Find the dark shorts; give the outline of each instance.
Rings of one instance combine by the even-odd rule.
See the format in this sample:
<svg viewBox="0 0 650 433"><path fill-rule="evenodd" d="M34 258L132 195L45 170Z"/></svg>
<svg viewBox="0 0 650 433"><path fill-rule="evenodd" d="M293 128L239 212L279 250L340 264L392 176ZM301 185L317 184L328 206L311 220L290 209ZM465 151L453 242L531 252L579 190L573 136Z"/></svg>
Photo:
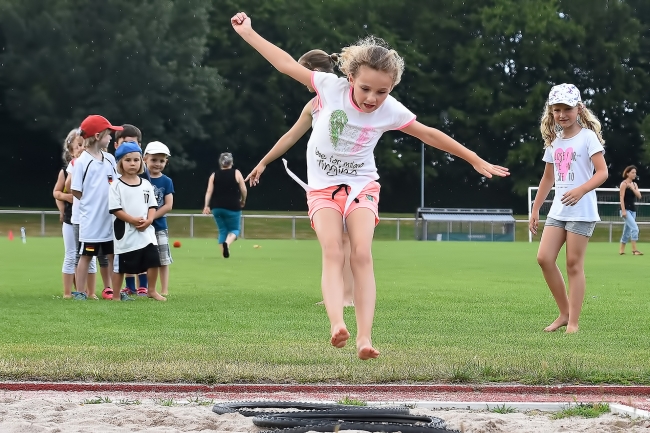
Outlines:
<svg viewBox="0 0 650 433"><path fill-rule="evenodd" d="M150 244L141 249L125 253L119 254L119 274L139 274L147 271L148 269L160 267L160 260L157 246Z"/></svg>
<svg viewBox="0 0 650 433"><path fill-rule="evenodd" d="M113 241L101 242L81 242L80 240L79 244L78 253L83 256L101 256L110 255L114 254L114 248Z"/></svg>

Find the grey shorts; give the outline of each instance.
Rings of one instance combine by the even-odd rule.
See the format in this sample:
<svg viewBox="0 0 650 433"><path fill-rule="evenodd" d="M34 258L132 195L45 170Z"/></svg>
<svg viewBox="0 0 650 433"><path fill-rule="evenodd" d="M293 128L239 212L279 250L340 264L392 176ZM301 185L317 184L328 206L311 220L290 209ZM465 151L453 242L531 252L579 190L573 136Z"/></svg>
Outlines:
<svg viewBox="0 0 650 433"><path fill-rule="evenodd" d="M169 265L173 262L170 251L169 245L168 230L166 229L164 230L156 231L156 236L158 245L157 246L159 254L160 262L161 266L165 266Z"/></svg>
<svg viewBox="0 0 650 433"><path fill-rule="evenodd" d="M592 237L596 224L596 222L582 221L562 221L547 217L545 224L545 226L549 226L558 227L563 229L569 232L587 237Z"/></svg>

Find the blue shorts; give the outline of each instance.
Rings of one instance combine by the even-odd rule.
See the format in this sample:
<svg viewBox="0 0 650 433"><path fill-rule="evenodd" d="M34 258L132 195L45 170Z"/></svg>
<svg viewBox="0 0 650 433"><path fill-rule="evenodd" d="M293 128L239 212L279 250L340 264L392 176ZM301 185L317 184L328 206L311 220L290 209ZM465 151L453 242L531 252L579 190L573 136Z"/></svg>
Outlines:
<svg viewBox="0 0 650 433"><path fill-rule="evenodd" d="M213 208L212 213L216 223L219 233L219 238L218 242L221 243L225 242L228 234L232 233L237 237L239 237L241 224L241 217L242 211L236 211L220 208Z"/></svg>

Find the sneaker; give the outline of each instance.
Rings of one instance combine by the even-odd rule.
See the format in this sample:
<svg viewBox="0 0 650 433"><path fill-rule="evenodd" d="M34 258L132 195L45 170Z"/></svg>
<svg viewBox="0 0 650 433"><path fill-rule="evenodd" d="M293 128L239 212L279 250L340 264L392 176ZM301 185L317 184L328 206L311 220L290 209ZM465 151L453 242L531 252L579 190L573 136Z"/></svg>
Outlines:
<svg viewBox="0 0 650 433"><path fill-rule="evenodd" d="M76 292L76 293L74 296L74 300L83 300L83 301L87 300L87 296L86 293L82 292Z"/></svg>
<svg viewBox="0 0 650 433"><path fill-rule="evenodd" d="M135 295L137 293L136 290L132 290L129 288L128 287L124 287L121 291L121 293L124 293L128 295Z"/></svg>
<svg viewBox="0 0 650 433"><path fill-rule="evenodd" d="M120 300L123 301L134 301L134 299L128 296L127 293L123 292L121 292L120 295Z"/></svg>
<svg viewBox="0 0 650 433"><path fill-rule="evenodd" d="M223 242L222 244L223 250L223 257L225 258L229 258L229 248L227 242Z"/></svg>
<svg viewBox="0 0 650 433"><path fill-rule="evenodd" d="M102 291L102 298L107 300L111 300L113 297L113 291L109 286Z"/></svg>
<svg viewBox="0 0 650 433"><path fill-rule="evenodd" d="M137 296L147 296L148 294L148 289L144 287L141 287L137 289Z"/></svg>

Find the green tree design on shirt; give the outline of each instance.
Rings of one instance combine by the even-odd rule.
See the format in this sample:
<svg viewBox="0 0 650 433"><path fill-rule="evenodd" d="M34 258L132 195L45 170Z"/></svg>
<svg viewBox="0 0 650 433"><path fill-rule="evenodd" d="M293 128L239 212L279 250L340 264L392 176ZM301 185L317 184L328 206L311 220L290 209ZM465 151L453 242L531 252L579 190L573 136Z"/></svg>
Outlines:
<svg viewBox="0 0 650 433"><path fill-rule="evenodd" d="M348 118L346 114L343 110L335 110L330 117L329 128L330 140L335 150L338 144L339 138L344 128L348 122Z"/></svg>

